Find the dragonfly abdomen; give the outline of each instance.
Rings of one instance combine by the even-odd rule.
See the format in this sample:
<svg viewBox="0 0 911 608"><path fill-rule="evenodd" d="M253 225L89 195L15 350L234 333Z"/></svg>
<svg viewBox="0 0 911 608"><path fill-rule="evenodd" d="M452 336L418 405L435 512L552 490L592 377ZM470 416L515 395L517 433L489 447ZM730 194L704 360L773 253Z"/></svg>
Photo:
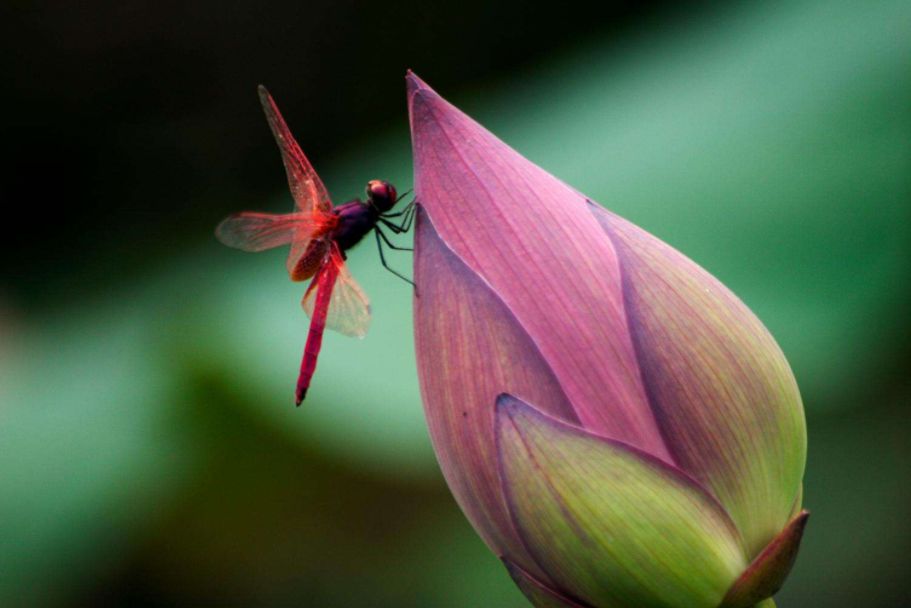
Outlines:
<svg viewBox="0 0 911 608"><path fill-rule="evenodd" d="M315 281L318 281L317 288L316 301L305 347L295 393L297 406L301 403L305 397L316 368L317 360L321 347L323 334L325 329L332 292L338 275L338 268L334 265L330 264L323 267Z"/></svg>

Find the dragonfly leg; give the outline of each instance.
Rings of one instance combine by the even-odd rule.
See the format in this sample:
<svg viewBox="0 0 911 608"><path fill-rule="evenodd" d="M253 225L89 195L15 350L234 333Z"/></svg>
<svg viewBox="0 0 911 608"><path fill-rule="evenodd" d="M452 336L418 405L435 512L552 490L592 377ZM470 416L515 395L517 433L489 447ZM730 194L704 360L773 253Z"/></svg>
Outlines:
<svg viewBox="0 0 911 608"><path fill-rule="evenodd" d="M416 214L417 209L415 205L414 199L409 205L407 209L407 213L402 224L403 231L407 232L411 227Z"/></svg>
<svg viewBox="0 0 911 608"><path fill-rule="evenodd" d="M375 226L375 236L380 257L382 265L393 274L415 287L416 287L414 282L389 266L384 255L382 243L385 241L387 245L395 249L401 249L394 246L389 240L387 236L382 231L379 226Z"/></svg>
<svg viewBox="0 0 911 608"><path fill-rule="evenodd" d="M378 221L387 227L395 234L400 234L404 232L404 231L400 226L381 217Z"/></svg>
<svg viewBox="0 0 911 608"><path fill-rule="evenodd" d="M401 210L394 213L386 213L382 214L383 217L388 218L392 218L401 216L407 214L415 204L415 200L413 200Z"/></svg>
<svg viewBox="0 0 911 608"><path fill-rule="evenodd" d="M401 194L396 198L395 203L397 203L407 196L412 192L412 189L410 189Z"/></svg>
<svg viewBox="0 0 911 608"><path fill-rule="evenodd" d="M401 225L397 225L392 222L389 222L390 225L394 225L398 230L398 232L406 232L410 227L411 221L409 219L413 217L415 209L415 201L413 200L402 210L395 213L380 215L381 219L387 220L404 216Z"/></svg>
<svg viewBox="0 0 911 608"><path fill-rule="evenodd" d="M407 251L412 252L415 250L411 247L402 247L397 245L393 243L387 234L378 226L376 226L376 230L378 235L385 243L388 246L392 249L398 251Z"/></svg>
<svg viewBox="0 0 911 608"><path fill-rule="evenodd" d="M390 221L384 216L382 216L378 219L395 234L401 234L407 232L411 226L416 213L412 212L411 214L405 217L400 225Z"/></svg>

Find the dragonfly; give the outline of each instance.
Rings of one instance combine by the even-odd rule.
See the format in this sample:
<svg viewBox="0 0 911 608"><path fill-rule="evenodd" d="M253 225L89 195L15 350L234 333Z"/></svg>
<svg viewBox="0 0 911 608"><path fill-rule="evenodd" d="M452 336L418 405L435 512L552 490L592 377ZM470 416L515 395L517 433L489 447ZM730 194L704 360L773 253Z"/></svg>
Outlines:
<svg viewBox="0 0 911 608"><path fill-rule="evenodd" d="M348 336L363 337L369 328L371 312L368 298L346 267L346 253L373 230L383 267L413 285L412 281L388 265L383 250L384 244L394 250L409 251L413 249L396 245L384 231L384 226L396 235L409 231L415 215L414 200L398 213L391 211L401 199L392 184L383 180L370 180L366 187L366 200L355 199L334 207L326 188L292 135L275 102L264 86L257 91L270 128L280 150L295 208L290 214L279 214L245 211L228 216L216 229L216 236L224 244L247 252L258 252L290 244L286 267L292 281L312 279L302 299L302 307L311 320L295 391L296 406L304 400L315 371L324 331L327 327Z"/></svg>

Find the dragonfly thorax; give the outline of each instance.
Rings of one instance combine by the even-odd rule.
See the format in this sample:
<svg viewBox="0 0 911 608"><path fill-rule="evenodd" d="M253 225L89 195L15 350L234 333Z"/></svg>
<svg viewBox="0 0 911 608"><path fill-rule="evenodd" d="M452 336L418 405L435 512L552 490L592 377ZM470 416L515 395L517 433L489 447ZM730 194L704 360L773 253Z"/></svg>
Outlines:
<svg viewBox="0 0 911 608"><path fill-rule="evenodd" d="M352 200L337 207L333 210L340 220L331 237L342 251L346 251L358 243L376 226L379 214L370 204L357 200Z"/></svg>
<svg viewBox="0 0 911 608"><path fill-rule="evenodd" d="M395 188L388 182L381 180L371 180L366 187L366 203L356 199L338 206L333 211L339 218L339 222L333 233L332 237L338 244L342 251L346 251L362 240L364 236L374 229L381 215L389 211L396 204L397 194Z"/></svg>

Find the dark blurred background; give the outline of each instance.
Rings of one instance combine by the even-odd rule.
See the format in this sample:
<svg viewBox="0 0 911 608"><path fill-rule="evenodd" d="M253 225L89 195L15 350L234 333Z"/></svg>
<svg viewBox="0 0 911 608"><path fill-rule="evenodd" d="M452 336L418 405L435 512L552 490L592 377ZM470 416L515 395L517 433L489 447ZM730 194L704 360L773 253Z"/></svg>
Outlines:
<svg viewBox="0 0 911 608"><path fill-rule="evenodd" d="M307 324L297 304L303 288L287 281L281 251L249 257L217 245L211 231L224 215L240 209L283 211L291 206L277 152L255 98L255 85L266 83L337 203L359 195L366 180L381 176L409 189L411 174L403 75L408 67L532 160L677 247L722 279L766 321L792 363L805 398L810 444L804 503L814 512L799 561L778 606L899 607L911 601L905 574L911 570L911 480L909 346L911 332L911 5L901 0L696 3L533 4L522 2L346 2L5 2L0 9L0 197L5 215L0 264L0 606L213 606L521 607L524 600L457 510L436 467L423 421L415 371L408 286L382 271L372 246L353 250L350 268L373 299L374 325L365 341L327 335L311 398L296 412L290 396ZM400 254L392 263L408 270L411 258Z"/></svg>

